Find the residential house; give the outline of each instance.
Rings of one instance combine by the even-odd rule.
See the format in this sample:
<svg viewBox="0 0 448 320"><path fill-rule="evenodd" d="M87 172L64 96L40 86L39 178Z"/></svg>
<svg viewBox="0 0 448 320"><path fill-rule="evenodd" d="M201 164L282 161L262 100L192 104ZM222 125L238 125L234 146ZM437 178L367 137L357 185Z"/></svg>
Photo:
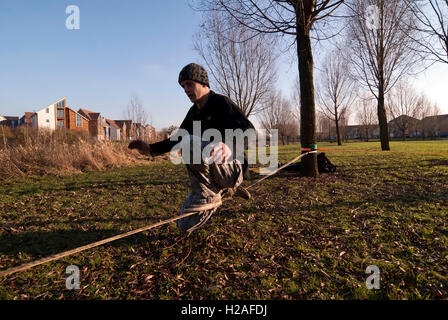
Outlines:
<svg viewBox="0 0 448 320"><path fill-rule="evenodd" d="M22 125L27 126L32 126L32 117L34 113L35 112L25 112L25 113L19 120L19 125L22 126Z"/></svg>
<svg viewBox="0 0 448 320"><path fill-rule="evenodd" d="M0 114L0 123L6 120L6 118Z"/></svg>
<svg viewBox="0 0 448 320"><path fill-rule="evenodd" d="M34 128L47 128L52 130L59 129L64 129L88 132L88 119L82 115L68 107L66 102L66 98L63 98L33 113L26 112L22 119L27 123L27 116L31 118L31 126Z"/></svg>
<svg viewBox="0 0 448 320"><path fill-rule="evenodd" d="M113 120L116 125L120 128L120 140L129 140L127 134L127 125L125 121L123 120Z"/></svg>
<svg viewBox="0 0 448 320"><path fill-rule="evenodd" d="M80 108L78 111L78 113L84 116L88 121L88 130L90 137L100 140L105 140L106 135L105 122L101 116L100 113L94 112L86 109Z"/></svg>
<svg viewBox="0 0 448 320"><path fill-rule="evenodd" d="M155 128L150 125L143 125L139 123L135 123L135 134L133 139L138 139L146 141L152 141L156 139L156 133Z"/></svg>
<svg viewBox="0 0 448 320"><path fill-rule="evenodd" d="M137 139L144 140L145 130L141 123L135 123L135 137L134 135L133 139Z"/></svg>
<svg viewBox="0 0 448 320"><path fill-rule="evenodd" d="M0 117L0 125L7 126L14 128L19 126L19 117L11 116L1 116L1 118ZM1 120L2 119L4 119L5 120Z"/></svg>
<svg viewBox="0 0 448 320"><path fill-rule="evenodd" d="M132 122L132 120L114 120L115 123L120 127L121 131L121 135L122 139L120 140L134 140L136 137L136 127L135 123Z"/></svg>
<svg viewBox="0 0 448 320"><path fill-rule="evenodd" d="M110 140L121 140L121 129L119 125L113 120L109 119L106 119L106 121L109 125L110 127Z"/></svg>
<svg viewBox="0 0 448 320"><path fill-rule="evenodd" d="M402 115L388 122L389 136L392 138L398 138L409 137L413 138L420 137L448 137L448 114L444 114L444 115L430 116L420 120L404 115ZM359 125L350 125L344 127L345 132L344 137L347 139L378 139L380 135L379 125L371 125L367 126ZM335 128L334 126L330 128L330 135L326 132L318 132L318 136L321 140L336 139Z"/></svg>
<svg viewBox="0 0 448 320"><path fill-rule="evenodd" d="M431 116L425 118L421 120L420 132L422 137L432 137L436 136L441 137L448 137L448 113L443 115Z"/></svg>
<svg viewBox="0 0 448 320"><path fill-rule="evenodd" d="M344 138L347 139L374 139L379 138L380 135L379 130L379 126L377 125L349 125L344 127ZM335 137L335 129L336 128L332 127L332 137Z"/></svg>
<svg viewBox="0 0 448 320"><path fill-rule="evenodd" d="M110 125L106 120L105 118L101 117L99 118L101 118L102 128L101 127L102 133L101 132L102 137L102 140L110 140Z"/></svg>
<svg viewBox="0 0 448 320"><path fill-rule="evenodd" d="M389 132L389 136L392 138L402 138L404 139L408 137L415 137L418 135L415 129L420 121L416 118L405 115L401 115L396 118L391 120L388 124Z"/></svg>
<svg viewBox="0 0 448 320"><path fill-rule="evenodd" d="M154 127L150 125L146 125L145 128L145 136L146 136L148 141L155 141L157 139L156 135L156 131Z"/></svg>
<svg viewBox="0 0 448 320"><path fill-rule="evenodd" d="M51 130L55 130L57 125L56 118L56 106L61 107L65 106L66 98L63 98L35 112L32 116L32 127L37 129L37 128L41 129L46 128Z"/></svg>

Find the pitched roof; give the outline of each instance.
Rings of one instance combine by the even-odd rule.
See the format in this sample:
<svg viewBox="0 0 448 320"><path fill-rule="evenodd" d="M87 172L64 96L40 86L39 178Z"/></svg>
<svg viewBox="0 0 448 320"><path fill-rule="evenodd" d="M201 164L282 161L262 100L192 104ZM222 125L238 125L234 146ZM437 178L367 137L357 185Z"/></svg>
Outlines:
<svg viewBox="0 0 448 320"><path fill-rule="evenodd" d="M109 123L109 125L116 128L117 129L121 129L121 127L116 124L114 120L108 119L105 120Z"/></svg>
<svg viewBox="0 0 448 320"><path fill-rule="evenodd" d="M104 119L103 117L101 122L103 127L110 127L110 124L106 121L105 117Z"/></svg>
<svg viewBox="0 0 448 320"><path fill-rule="evenodd" d="M5 116L3 117L7 119L5 120L19 120L19 117L15 116Z"/></svg>
<svg viewBox="0 0 448 320"><path fill-rule="evenodd" d="M441 115L429 116L422 119L422 121L424 121L428 119L440 121L448 121L448 114L445 114Z"/></svg>
<svg viewBox="0 0 448 320"><path fill-rule="evenodd" d="M123 124L127 124L126 125L128 128L131 124L132 126L132 120L114 120L115 123L121 128L123 128Z"/></svg>
<svg viewBox="0 0 448 320"><path fill-rule="evenodd" d="M78 113L81 113L85 115L88 120L97 120L99 118L100 114L101 113L94 112L86 109L80 108L78 111Z"/></svg>
<svg viewBox="0 0 448 320"><path fill-rule="evenodd" d="M413 117L411 117L407 115L401 115L396 118L389 121L389 125L400 121L401 121L418 122L419 120Z"/></svg>
<svg viewBox="0 0 448 320"><path fill-rule="evenodd" d="M90 116L92 120L98 120L100 117L100 113L90 113L89 116Z"/></svg>
<svg viewBox="0 0 448 320"><path fill-rule="evenodd" d="M83 118L88 121L90 119L88 118L83 114L79 112L79 109L78 112L73 109L69 107L65 107L68 109L72 111L77 115L79 115Z"/></svg>
<svg viewBox="0 0 448 320"><path fill-rule="evenodd" d="M23 116L20 119L21 121L25 121L27 123L31 123L32 119L32 117L34 114L34 112L25 112Z"/></svg>

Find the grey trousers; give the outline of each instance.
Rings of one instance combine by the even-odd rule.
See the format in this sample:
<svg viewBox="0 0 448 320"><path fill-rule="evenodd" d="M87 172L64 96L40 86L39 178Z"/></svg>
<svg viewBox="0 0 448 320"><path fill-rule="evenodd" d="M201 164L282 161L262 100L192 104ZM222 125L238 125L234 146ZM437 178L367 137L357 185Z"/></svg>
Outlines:
<svg viewBox="0 0 448 320"><path fill-rule="evenodd" d="M183 215L186 209L191 205L221 203L221 191L230 188L238 187L243 182L243 171L241 162L235 159L223 164L213 163L209 164L202 162L199 164L185 164L189 176L190 184L190 192L181 209L179 215ZM177 220L177 225L181 231L185 231L190 233L204 224L218 208L219 204L211 210L202 211L194 215ZM204 141L201 148L202 149L209 143Z"/></svg>

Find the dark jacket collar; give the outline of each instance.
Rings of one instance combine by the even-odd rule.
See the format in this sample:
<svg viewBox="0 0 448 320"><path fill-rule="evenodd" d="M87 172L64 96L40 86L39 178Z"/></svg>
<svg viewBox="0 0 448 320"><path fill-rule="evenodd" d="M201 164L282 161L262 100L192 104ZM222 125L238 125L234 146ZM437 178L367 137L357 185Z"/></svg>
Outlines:
<svg viewBox="0 0 448 320"><path fill-rule="evenodd" d="M199 109L196 103L193 106L196 113L200 114L204 112L209 109L212 104L213 97L217 94L214 91L210 90L208 99L206 103L203 108Z"/></svg>

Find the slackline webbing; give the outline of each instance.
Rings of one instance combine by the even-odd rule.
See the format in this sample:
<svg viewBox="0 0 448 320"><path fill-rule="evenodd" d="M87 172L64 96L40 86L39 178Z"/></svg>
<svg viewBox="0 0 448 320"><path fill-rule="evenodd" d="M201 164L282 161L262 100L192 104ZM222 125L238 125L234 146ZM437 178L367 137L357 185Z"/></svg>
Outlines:
<svg viewBox="0 0 448 320"><path fill-rule="evenodd" d="M59 259L108 243L117 240L164 225L192 215L198 214L198 212L191 212L176 217L161 221L157 223L137 229L108 238L86 245L70 250L52 255L44 258L20 265L19 266L10 268L0 272L0 277L9 275L18 272L23 271L42 264ZM284 168L288 165L311 153L317 153L317 151L311 151L304 153L285 164L264 177L258 180L245 189L249 189L260 182L273 175Z"/></svg>
<svg viewBox="0 0 448 320"><path fill-rule="evenodd" d="M343 150L337 149L325 149L317 148L319 149L308 148L302 147L301 150L304 151L324 151L347 152L376 152L384 152L392 154L394 153L405 154L418 154L439 155L448 155L448 152L413 152L401 151L381 150L361 150L353 149L351 150L347 149Z"/></svg>

